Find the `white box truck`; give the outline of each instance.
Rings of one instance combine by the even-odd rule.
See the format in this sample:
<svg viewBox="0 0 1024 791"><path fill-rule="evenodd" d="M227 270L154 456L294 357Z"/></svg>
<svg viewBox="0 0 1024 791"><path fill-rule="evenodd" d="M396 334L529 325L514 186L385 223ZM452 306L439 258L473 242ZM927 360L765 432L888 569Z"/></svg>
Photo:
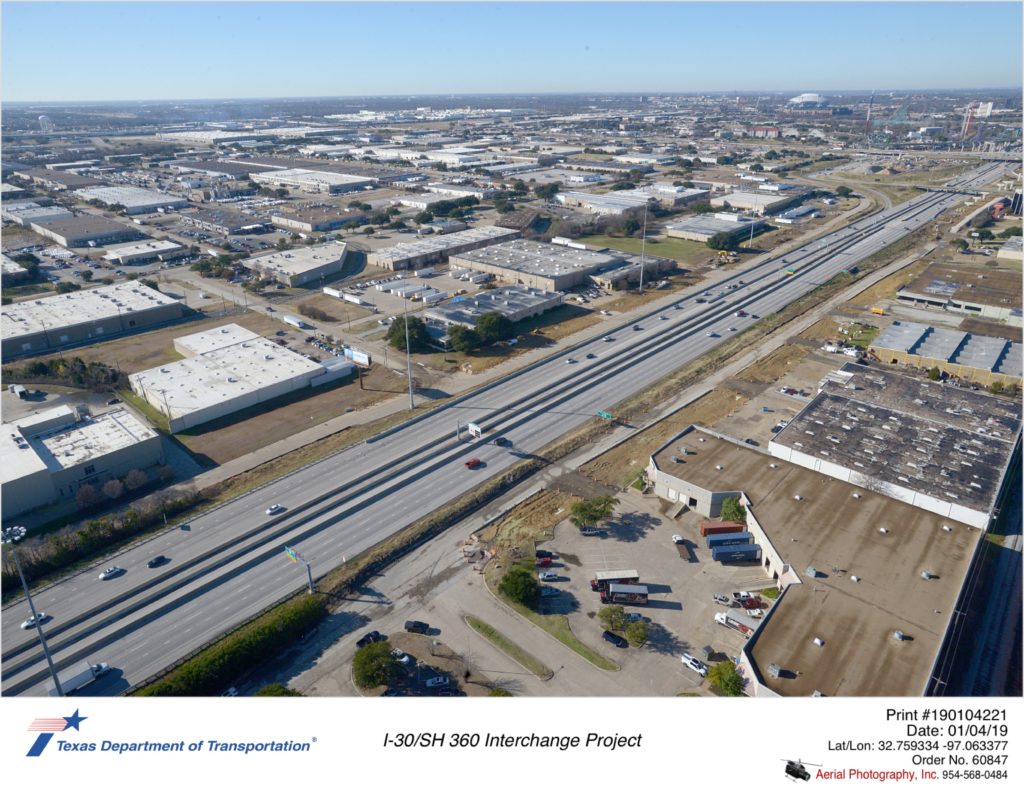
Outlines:
<svg viewBox="0 0 1024 791"><path fill-rule="evenodd" d="M69 695L108 672L110 666L106 663L86 663L77 670L70 669L59 674L60 684L64 695ZM52 680L48 686L48 695L53 696L60 696Z"/></svg>

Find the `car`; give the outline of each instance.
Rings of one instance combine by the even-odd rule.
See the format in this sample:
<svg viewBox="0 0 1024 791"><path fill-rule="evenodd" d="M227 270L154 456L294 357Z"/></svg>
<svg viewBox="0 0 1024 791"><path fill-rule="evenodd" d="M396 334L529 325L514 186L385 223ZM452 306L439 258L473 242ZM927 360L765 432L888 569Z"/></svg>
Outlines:
<svg viewBox="0 0 1024 791"><path fill-rule="evenodd" d="M669 317L666 315L661 315L660 318L661 320L666 321L664 320L669 320Z"/></svg>
<svg viewBox="0 0 1024 791"><path fill-rule="evenodd" d="M447 677L441 676L437 676L426 680L426 688L435 688L448 686L450 681Z"/></svg>
<svg viewBox="0 0 1024 791"><path fill-rule="evenodd" d="M496 446L503 447L511 447L513 444L511 440L506 437L501 436L494 438L493 442Z"/></svg>
<svg viewBox="0 0 1024 791"><path fill-rule="evenodd" d="M684 542L683 536L677 534L672 535L672 540L674 544L680 544Z"/></svg>
<svg viewBox="0 0 1024 791"><path fill-rule="evenodd" d="M566 359L566 364L576 364L577 360L571 357Z"/></svg>
<svg viewBox="0 0 1024 791"><path fill-rule="evenodd" d="M356 643L358 649L373 643L387 640L386 636L382 634L378 631L374 630L362 636Z"/></svg>
<svg viewBox="0 0 1024 791"><path fill-rule="evenodd" d="M430 628L427 623L419 621L412 620L410 621L406 621L404 627L407 632L423 634L428 634Z"/></svg>
<svg viewBox="0 0 1024 791"><path fill-rule="evenodd" d="M591 527L587 527L580 530L580 534L583 536L595 536L600 534L604 532L596 528Z"/></svg>
<svg viewBox="0 0 1024 791"><path fill-rule="evenodd" d="M701 297L696 299L696 303L701 304L706 303L707 300Z"/></svg>
<svg viewBox="0 0 1024 791"><path fill-rule="evenodd" d="M536 560L536 566L541 567L549 567L552 563L552 557L538 557Z"/></svg>
<svg viewBox="0 0 1024 791"><path fill-rule="evenodd" d="M554 553L550 551L541 549L537 549L535 552L535 558L554 558Z"/></svg>
<svg viewBox="0 0 1024 791"><path fill-rule="evenodd" d="M759 443L751 438L744 438L744 443L749 445L752 446L759 446Z"/></svg>
<svg viewBox="0 0 1024 791"><path fill-rule="evenodd" d="M120 403L121 403L121 399L116 397L107 400L106 404L109 405L114 405Z"/></svg>
<svg viewBox="0 0 1024 791"><path fill-rule="evenodd" d="M632 612L624 614L625 620L627 623L646 621L650 619L646 616L645 616L640 613Z"/></svg>
<svg viewBox="0 0 1024 791"><path fill-rule="evenodd" d="M586 359L594 359L596 358L596 354L592 353L587 353L586 355Z"/></svg>
<svg viewBox="0 0 1024 791"><path fill-rule="evenodd" d="M718 337L717 333L713 331L709 330L706 333L707 337L712 337L710 338Z"/></svg>
<svg viewBox="0 0 1024 791"><path fill-rule="evenodd" d="M285 509L281 504L274 504L266 509L265 513L268 515L274 515Z"/></svg>
<svg viewBox="0 0 1024 791"><path fill-rule="evenodd" d="M624 638L606 629L602 634L603 639L620 648L628 648L628 641Z"/></svg>
<svg viewBox="0 0 1024 791"><path fill-rule="evenodd" d="M236 687L231 687L221 694L222 697L234 697L239 695L238 691Z"/></svg>
<svg viewBox="0 0 1024 791"><path fill-rule="evenodd" d="M641 331L642 329L641 325L633 325L633 330L636 331Z"/></svg>
<svg viewBox="0 0 1024 791"><path fill-rule="evenodd" d="M747 314L742 310L736 310L733 315L736 317L743 317Z"/></svg>
<svg viewBox="0 0 1024 791"><path fill-rule="evenodd" d="M399 649L396 648L391 651L391 655L400 663L408 667L414 663L414 659L410 656Z"/></svg>
<svg viewBox="0 0 1024 791"><path fill-rule="evenodd" d="M478 458L474 457L466 461L464 465L467 469L474 470L482 466L483 462Z"/></svg>
<svg viewBox="0 0 1024 791"><path fill-rule="evenodd" d="M603 339L604 342L613 342L614 340L615 339L611 336L604 336Z"/></svg>
<svg viewBox="0 0 1024 791"><path fill-rule="evenodd" d="M169 562L169 558L161 554L154 557L147 562L147 566L150 568L155 568L163 565Z"/></svg>
<svg viewBox="0 0 1024 791"><path fill-rule="evenodd" d="M560 594L561 592L559 589L546 586L542 586L540 589L540 594L542 598L552 597Z"/></svg>
<svg viewBox="0 0 1024 791"><path fill-rule="evenodd" d="M30 629L35 627L37 622L40 624L47 622L51 617L45 612L39 612L35 615L30 617L21 623L20 628L24 630Z"/></svg>
<svg viewBox="0 0 1024 791"><path fill-rule="evenodd" d="M708 670L707 664L687 653L683 653L681 657L681 661L684 665L692 670L702 677L706 677Z"/></svg>
<svg viewBox="0 0 1024 791"><path fill-rule="evenodd" d="M114 578L126 572L124 571L126 570L118 566L112 566L102 571L97 577L101 580L106 580Z"/></svg>
<svg viewBox="0 0 1024 791"><path fill-rule="evenodd" d="M736 332L737 330L737 328L733 326L731 326L727 329L731 332Z"/></svg>
<svg viewBox="0 0 1024 791"><path fill-rule="evenodd" d="M538 576L540 581L552 581L558 579L558 575L556 572L544 571L545 572L540 572Z"/></svg>

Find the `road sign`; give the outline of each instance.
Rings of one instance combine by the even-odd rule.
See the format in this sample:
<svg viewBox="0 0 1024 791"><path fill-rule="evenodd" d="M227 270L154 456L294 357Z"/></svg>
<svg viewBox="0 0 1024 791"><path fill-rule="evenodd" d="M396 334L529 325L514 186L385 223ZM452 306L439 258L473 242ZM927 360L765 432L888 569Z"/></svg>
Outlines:
<svg viewBox="0 0 1024 791"><path fill-rule="evenodd" d="M298 562L299 558L296 552L291 548L286 546L284 549L287 556L294 562Z"/></svg>
<svg viewBox="0 0 1024 791"><path fill-rule="evenodd" d="M610 421L614 418L611 413L606 411L597 411L597 416L603 419Z"/></svg>
<svg viewBox="0 0 1024 791"><path fill-rule="evenodd" d="M470 435L475 438L479 438L483 432L480 426L474 423L467 423L467 429Z"/></svg>

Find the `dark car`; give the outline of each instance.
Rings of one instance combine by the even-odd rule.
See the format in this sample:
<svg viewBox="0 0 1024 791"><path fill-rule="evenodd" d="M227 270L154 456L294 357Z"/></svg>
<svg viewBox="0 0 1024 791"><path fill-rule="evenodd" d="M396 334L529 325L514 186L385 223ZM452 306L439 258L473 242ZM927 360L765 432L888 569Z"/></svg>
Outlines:
<svg viewBox="0 0 1024 791"><path fill-rule="evenodd" d="M605 640L620 648L628 648L628 641L624 638L610 631L605 630L602 635Z"/></svg>
<svg viewBox="0 0 1024 791"><path fill-rule="evenodd" d="M374 630L374 631L369 632L359 639L356 644L358 648L360 648L373 643L383 641L387 639L385 636L378 631Z"/></svg>
<svg viewBox="0 0 1024 791"><path fill-rule="evenodd" d="M419 621L407 621L404 628L408 632L427 634L430 628L427 623Z"/></svg>
<svg viewBox="0 0 1024 791"><path fill-rule="evenodd" d="M511 447L513 443L511 440L505 437L496 437L493 442L496 446L503 447Z"/></svg>
<svg viewBox="0 0 1024 791"><path fill-rule="evenodd" d="M552 558L555 554L551 552L546 550L540 549L535 550L535 558Z"/></svg>
<svg viewBox="0 0 1024 791"><path fill-rule="evenodd" d="M169 562L169 560L166 556L158 555L148 561L147 566L150 568L155 568L163 565Z"/></svg>

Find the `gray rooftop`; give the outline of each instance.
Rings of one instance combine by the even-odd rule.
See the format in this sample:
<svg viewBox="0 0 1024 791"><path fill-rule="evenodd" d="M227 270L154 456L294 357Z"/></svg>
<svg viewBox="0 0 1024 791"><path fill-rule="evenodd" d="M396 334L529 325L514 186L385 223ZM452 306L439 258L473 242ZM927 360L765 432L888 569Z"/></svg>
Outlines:
<svg viewBox="0 0 1024 791"><path fill-rule="evenodd" d="M623 259L620 255L573 248L521 239L506 242L459 254L459 259L493 266L533 275L550 276L566 274L574 270L594 271L608 267Z"/></svg>
<svg viewBox="0 0 1024 791"><path fill-rule="evenodd" d="M915 322L895 321L890 327L879 335L871 345L876 349L890 349L925 358L944 361L955 364L1011 376L1021 374L1021 345L1007 339L973 334L957 330L935 327Z"/></svg>

